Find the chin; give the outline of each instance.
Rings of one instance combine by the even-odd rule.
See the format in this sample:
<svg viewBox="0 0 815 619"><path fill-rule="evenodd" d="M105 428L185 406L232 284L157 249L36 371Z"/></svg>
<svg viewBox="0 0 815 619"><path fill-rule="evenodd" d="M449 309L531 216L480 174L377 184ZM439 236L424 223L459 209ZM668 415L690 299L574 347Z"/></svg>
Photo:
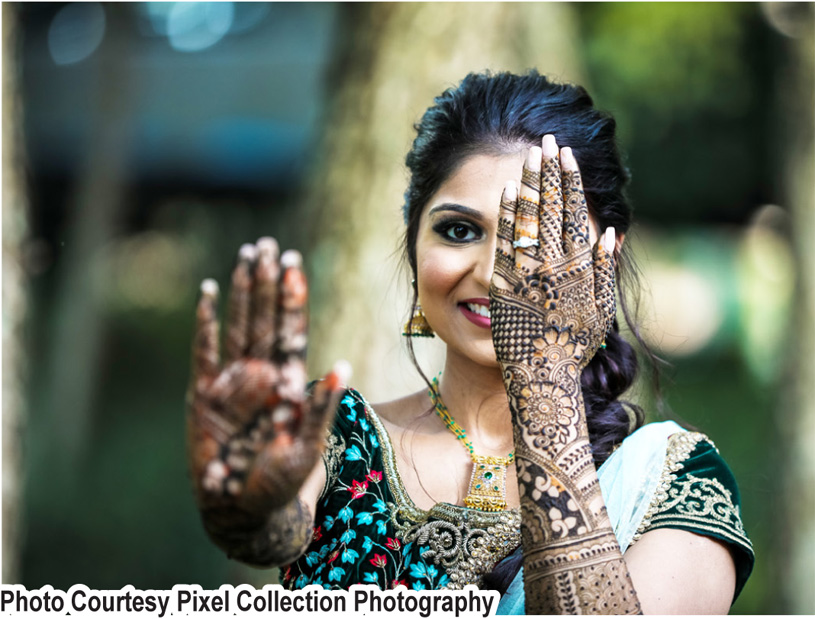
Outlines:
<svg viewBox="0 0 815 619"><path fill-rule="evenodd" d="M471 362L480 366L491 368L498 368L499 366L492 341L490 340L482 345L477 345L456 351L461 355L467 358Z"/></svg>
<svg viewBox="0 0 815 619"><path fill-rule="evenodd" d="M476 337L466 331L464 332L458 329L445 329L440 330L434 329L438 337L446 344L448 351L448 358L452 354L479 366L491 368L498 368L499 366L491 336L488 330L483 330L483 335Z"/></svg>

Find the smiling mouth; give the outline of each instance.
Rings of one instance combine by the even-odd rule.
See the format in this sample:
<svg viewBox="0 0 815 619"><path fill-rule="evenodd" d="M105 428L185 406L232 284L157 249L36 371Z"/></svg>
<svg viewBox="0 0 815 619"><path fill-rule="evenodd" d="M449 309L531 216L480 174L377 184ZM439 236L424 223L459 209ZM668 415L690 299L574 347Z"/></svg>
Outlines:
<svg viewBox="0 0 815 619"><path fill-rule="evenodd" d="M478 327L489 330L491 327L491 321L489 308L487 302L479 302L465 301L458 304L459 310L466 319Z"/></svg>
<svg viewBox="0 0 815 619"><path fill-rule="evenodd" d="M486 306L481 304L469 303L462 304L470 311L483 317L488 319L491 318L489 308Z"/></svg>

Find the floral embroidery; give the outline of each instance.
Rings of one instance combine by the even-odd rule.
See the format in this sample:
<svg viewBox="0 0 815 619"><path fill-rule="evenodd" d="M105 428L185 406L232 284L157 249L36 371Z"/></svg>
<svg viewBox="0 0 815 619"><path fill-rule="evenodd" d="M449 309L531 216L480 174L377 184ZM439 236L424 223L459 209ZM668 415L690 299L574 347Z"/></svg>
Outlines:
<svg viewBox="0 0 815 619"><path fill-rule="evenodd" d="M400 550L401 546L401 544L398 539L393 539L395 538L388 537L385 545L389 548L396 551Z"/></svg>
<svg viewBox="0 0 815 619"><path fill-rule="evenodd" d="M439 589L451 581L444 569L422 555L433 555L429 546L418 547L401 539L392 518L393 496L384 474L380 443L374 426L367 417L364 402L349 391L341 400L333 430L327 444L334 447L325 455L327 471L335 471L329 478L318 504L318 517L311 545L300 559L283 571L281 578L284 585L290 588L302 588L309 584L316 584L328 589L345 588L358 582L375 584L385 589L402 585L414 590Z"/></svg>
<svg viewBox="0 0 815 619"><path fill-rule="evenodd" d="M342 399L324 456L328 481L318 502L317 517L311 545L300 559L282 570L281 580L288 588L302 588L312 583L327 589L347 588L354 583L370 583L386 589L402 585L417 591L444 588L459 589L480 579L497 561L511 553L519 542L520 515L517 509L491 515L442 503L427 511L417 509L407 497L396 470L394 456L377 416L370 416L363 399L351 390ZM657 494L665 513L652 507L643 525L686 526L703 534L714 533L750 550L740 521L736 497L715 480L699 479L685 470L685 477L677 479L683 464L704 435L681 433L672 439L666 460L665 475ZM575 505L567 505L550 513L561 536L578 525L573 515ZM547 413L558 423L572 413L553 393ZM559 492L550 482L533 488L535 494ZM533 388L517 395L526 402L543 396ZM529 475L521 469L518 476Z"/></svg>
<svg viewBox="0 0 815 619"><path fill-rule="evenodd" d="M352 483L352 487L347 489L352 492L352 499L357 499L365 495L367 491L368 481L359 482L353 479Z"/></svg>

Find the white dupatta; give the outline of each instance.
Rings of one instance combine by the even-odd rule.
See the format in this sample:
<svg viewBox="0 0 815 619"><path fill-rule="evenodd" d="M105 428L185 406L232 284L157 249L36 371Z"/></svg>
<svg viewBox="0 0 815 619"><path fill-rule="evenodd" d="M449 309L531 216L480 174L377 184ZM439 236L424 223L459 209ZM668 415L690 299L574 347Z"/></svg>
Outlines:
<svg viewBox="0 0 815 619"><path fill-rule="evenodd" d="M627 437L598 470L598 479L613 529L623 554L630 545L651 503L662 475L669 438L673 434L686 431L673 420L645 425ZM523 568L521 568L498 605L496 614L503 615L525 614L523 582Z"/></svg>

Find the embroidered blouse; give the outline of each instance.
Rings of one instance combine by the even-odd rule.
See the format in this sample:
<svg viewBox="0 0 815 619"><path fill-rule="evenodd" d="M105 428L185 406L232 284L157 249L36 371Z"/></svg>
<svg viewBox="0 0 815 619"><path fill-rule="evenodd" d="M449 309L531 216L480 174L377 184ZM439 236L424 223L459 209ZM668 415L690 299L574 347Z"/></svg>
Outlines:
<svg viewBox="0 0 815 619"><path fill-rule="evenodd" d="M398 472L395 454L389 437L379 417L357 392L349 388L341 399L323 456L327 480L318 502L312 543L298 560L282 569L281 582L291 590L315 583L327 589L346 589L356 583L371 583L387 589L402 584L413 590L449 588L458 589L468 584L480 585L483 576L520 546L520 511L487 512L440 502L427 511L416 507L406 492ZM668 440L667 454L653 498L633 537L632 543L646 531L661 527L679 528L721 539L733 549L737 564L740 589L752 566L752 548L740 522L737 490L733 476L711 442L701 433L678 432Z"/></svg>
<svg viewBox="0 0 815 619"><path fill-rule="evenodd" d="M711 440L700 432L680 432L670 436L660 480L649 506L633 538L632 545L647 531L660 528L675 528L714 538L724 543L730 548L736 567L737 576L734 600L741 591L753 568L754 556L752 545L744 529L740 514L740 496L736 481L730 469Z"/></svg>

